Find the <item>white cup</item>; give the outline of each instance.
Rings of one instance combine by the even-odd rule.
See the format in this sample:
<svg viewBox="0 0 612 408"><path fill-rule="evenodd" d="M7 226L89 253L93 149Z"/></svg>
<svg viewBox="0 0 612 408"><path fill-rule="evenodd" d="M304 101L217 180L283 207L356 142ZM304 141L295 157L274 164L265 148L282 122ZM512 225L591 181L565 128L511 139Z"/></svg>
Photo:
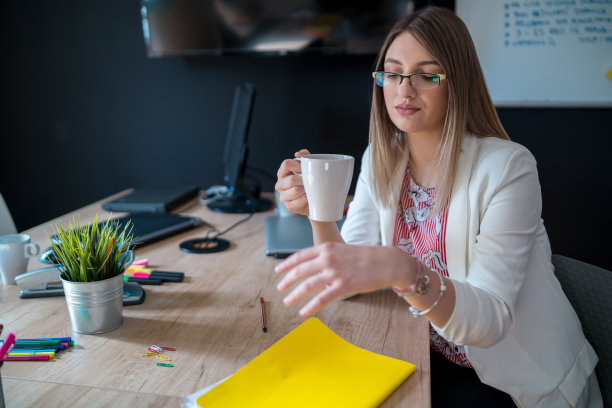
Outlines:
<svg viewBox="0 0 612 408"><path fill-rule="evenodd" d="M308 154L297 159L301 162L301 173L309 207L309 218L316 221L337 221L342 219L347 195L351 184L354 164L353 156L334 154Z"/></svg>
<svg viewBox="0 0 612 408"><path fill-rule="evenodd" d="M0 274L3 285L15 284L15 277L26 272L29 258L37 256L41 248L35 243L31 243L31 239L29 235L23 234L9 234L0 236Z"/></svg>

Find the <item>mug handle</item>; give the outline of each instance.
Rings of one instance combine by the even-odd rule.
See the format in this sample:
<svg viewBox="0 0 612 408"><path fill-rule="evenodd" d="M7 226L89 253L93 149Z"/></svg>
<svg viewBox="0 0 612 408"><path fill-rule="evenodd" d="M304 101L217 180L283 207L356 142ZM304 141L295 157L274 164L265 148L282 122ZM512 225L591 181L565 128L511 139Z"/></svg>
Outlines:
<svg viewBox="0 0 612 408"><path fill-rule="evenodd" d="M40 251L40 248L38 244L34 243L28 243L24 246L25 256L27 258L33 257L38 255Z"/></svg>
<svg viewBox="0 0 612 408"><path fill-rule="evenodd" d="M295 158L292 159L298 161L301 163L301 157L297 157ZM295 172L292 173L297 176L302 176L302 173L300 172L301 173Z"/></svg>

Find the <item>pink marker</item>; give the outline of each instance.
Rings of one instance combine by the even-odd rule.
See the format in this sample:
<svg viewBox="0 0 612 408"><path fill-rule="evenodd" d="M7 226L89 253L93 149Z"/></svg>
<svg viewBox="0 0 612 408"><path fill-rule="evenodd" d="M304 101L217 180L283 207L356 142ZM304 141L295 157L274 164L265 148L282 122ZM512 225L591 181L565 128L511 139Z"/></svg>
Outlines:
<svg viewBox="0 0 612 408"><path fill-rule="evenodd" d="M137 265L146 267L148 264L148 259L144 258L146 259L141 259L133 261L132 264L133 265Z"/></svg>
<svg viewBox="0 0 612 408"><path fill-rule="evenodd" d="M33 355L25 356L13 355L9 355L4 357L5 362L6 361L47 361L50 359L50 355Z"/></svg>
<svg viewBox="0 0 612 408"><path fill-rule="evenodd" d="M15 343L15 336L13 333L9 333L6 340L3 342L1 347L0 348L0 360L1 362L13 347Z"/></svg>

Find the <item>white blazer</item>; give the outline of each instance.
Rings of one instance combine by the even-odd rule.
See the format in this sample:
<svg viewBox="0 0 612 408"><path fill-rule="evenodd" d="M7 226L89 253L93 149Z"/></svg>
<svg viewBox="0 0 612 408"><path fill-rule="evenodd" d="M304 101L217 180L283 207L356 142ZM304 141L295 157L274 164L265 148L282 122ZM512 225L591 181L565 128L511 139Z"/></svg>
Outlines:
<svg viewBox="0 0 612 408"><path fill-rule="evenodd" d="M465 346L466 353L481 381L511 395L517 405L523 407L547 407L576 406L598 361L596 354L584 336L578 319L553 272L550 244L541 218L541 194L535 159L527 149L516 143L496 138L484 138L466 134L463 141L449 207L446 235L447 268L456 290L456 301L453 314L445 326L436 330L449 341ZM371 154L369 146L364 155L355 194L341 233L347 243L366 245L392 245L396 208L385 208L375 197L371 188ZM407 165L404 161L396 170L395 185L400 189Z"/></svg>

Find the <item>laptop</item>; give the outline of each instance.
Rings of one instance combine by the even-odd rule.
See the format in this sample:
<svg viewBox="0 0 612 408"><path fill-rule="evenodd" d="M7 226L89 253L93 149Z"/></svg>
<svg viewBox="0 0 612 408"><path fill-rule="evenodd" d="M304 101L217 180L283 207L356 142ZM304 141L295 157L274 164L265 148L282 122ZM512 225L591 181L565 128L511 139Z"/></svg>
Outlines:
<svg viewBox="0 0 612 408"><path fill-rule="evenodd" d="M201 218L185 216L177 214L157 213L152 213L143 212L130 214L111 220L119 224L120 228L124 226L128 221L132 221L132 233L135 238L133 245L136 248L143 246L190 229L198 227L205 224ZM57 263L51 247L49 247L39 255L39 261L43 263ZM102 225L106 220L98 223ZM54 239L53 235L50 239Z"/></svg>
<svg viewBox="0 0 612 408"><path fill-rule="evenodd" d="M278 258L286 258L295 252L313 245L312 228L309 220L307 216L297 215L294 214L285 216L268 216L266 219L266 255ZM339 228L343 225L344 218L337 222Z"/></svg>
<svg viewBox="0 0 612 408"><path fill-rule="evenodd" d="M138 188L128 194L111 201L102 204L102 208L108 211L115 212L143 212L164 213L169 212L197 196L199 189L195 186L192 185L169 188Z"/></svg>
<svg viewBox="0 0 612 408"><path fill-rule="evenodd" d="M158 213L150 213L143 212L139 213L134 213L112 220L118 222L123 225L131 220L133 227L132 232L135 238L135 246L142 246L179 233L189 229L195 228L204 224L203 220L197 217L193 217L176 214Z"/></svg>

